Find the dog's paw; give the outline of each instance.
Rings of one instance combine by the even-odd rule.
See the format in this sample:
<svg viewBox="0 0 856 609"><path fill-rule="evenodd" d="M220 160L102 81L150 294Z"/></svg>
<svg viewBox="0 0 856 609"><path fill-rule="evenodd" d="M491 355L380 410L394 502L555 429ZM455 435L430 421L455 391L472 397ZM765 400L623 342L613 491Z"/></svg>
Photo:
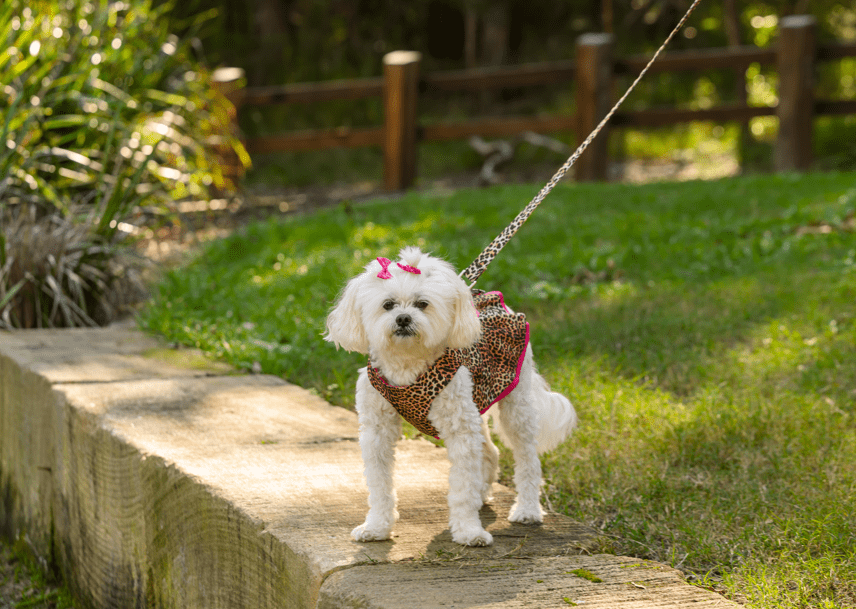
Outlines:
<svg viewBox="0 0 856 609"><path fill-rule="evenodd" d="M366 522L355 528L351 533L353 539L360 542L381 541L390 539L392 530L390 528L373 526Z"/></svg>
<svg viewBox="0 0 856 609"><path fill-rule="evenodd" d="M524 506L519 504L515 504L512 509L510 514L508 520L512 522L524 524L540 524L543 522L544 512L539 504L532 506Z"/></svg>
<svg viewBox="0 0 856 609"><path fill-rule="evenodd" d="M488 532L480 528L478 529L466 530L453 533L453 541L459 544L468 546L481 547L488 546L493 543L493 538Z"/></svg>

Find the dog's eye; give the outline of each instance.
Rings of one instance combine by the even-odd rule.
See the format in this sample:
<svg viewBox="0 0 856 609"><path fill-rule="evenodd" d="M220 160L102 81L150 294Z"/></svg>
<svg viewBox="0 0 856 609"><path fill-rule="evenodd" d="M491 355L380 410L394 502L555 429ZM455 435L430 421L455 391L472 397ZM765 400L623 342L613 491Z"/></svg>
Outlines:
<svg viewBox="0 0 856 609"><path fill-rule="evenodd" d="M387 300L382 305L384 310L389 311L393 309L395 305L395 302L391 300Z"/></svg>
<svg viewBox="0 0 856 609"><path fill-rule="evenodd" d="M415 304L416 308L417 308L421 310L425 310L429 305L430 304L426 301L422 300L421 301L417 301Z"/></svg>

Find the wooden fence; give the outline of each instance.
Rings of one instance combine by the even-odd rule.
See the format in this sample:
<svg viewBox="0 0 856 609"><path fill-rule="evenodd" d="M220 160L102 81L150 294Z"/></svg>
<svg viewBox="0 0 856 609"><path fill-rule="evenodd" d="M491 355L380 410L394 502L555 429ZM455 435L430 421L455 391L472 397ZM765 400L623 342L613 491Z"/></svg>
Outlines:
<svg viewBox="0 0 856 609"><path fill-rule="evenodd" d="M464 139L474 135L505 138L526 131L543 132L574 131L579 137L588 134L612 106L615 76L639 74L649 57L613 58L613 37L608 34L586 34L578 39L575 60L420 74L420 53L399 50L385 55L383 77L261 87L238 88L222 83L239 110L250 106L301 103L381 97L384 103L385 125L366 128L343 127L292 132L248 139L245 143L249 154L322 149L334 147L382 146L384 151L384 182L387 189L398 190L412 186L416 177L417 148L420 142ZM756 116L777 116L780 124L775 149L775 167L778 171L807 169L811 162L813 118L818 115L856 114L856 100L819 100L814 97L813 78L817 63L856 56L856 43L817 44L815 37L816 22L812 16L794 16L781 19L778 43L775 48L740 47L666 53L654 63L649 73L717 69L746 70L750 64L775 65L779 75L778 105L763 107L733 104L703 109L654 109L617 112L611 122L612 126L654 127L693 121L745 121ZM576 115L570 116L538 116L496 117L423 125L418 120L418 100L421 93L448 92L477 92L495 89L573 82L575 86ZM575 164L575 175L578 180L605 180L608 166L607 136L603 132ZM238 78L234 70L224 81Z"/></svg>

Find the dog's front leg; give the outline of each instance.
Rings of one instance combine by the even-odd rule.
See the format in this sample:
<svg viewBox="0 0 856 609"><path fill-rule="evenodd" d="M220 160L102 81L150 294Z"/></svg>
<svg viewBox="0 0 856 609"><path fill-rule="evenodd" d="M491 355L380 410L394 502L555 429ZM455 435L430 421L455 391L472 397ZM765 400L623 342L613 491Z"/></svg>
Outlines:
<svg viewBox="0 0 856 609"><path fill-rule="evenodd" d="M397 499L393 484L394 447L401 434L401 424L397 413L392 407L372 386L363 371L357 383L356 404L360 427L359 441L365 469L365 476L369 492L368 502L369 510L364 523L354 529L351 534L355 540L364 542L389 539L395 522L398 520Z"/></svg>
<svg viewBox="0 0 856 609"><path fill-rule="evenodd" d="M484 500L483 493L485 482L483 471L484 448L485 438L482 431L482 422L476 406L471 399L472 386L468 372L463 367L455 379L435 400L428 417L444 441L450 463L448 504L452 539L457 543L470 546L486 546L492 544L493 538L481 525L479 512Z"/></svg>
<svg viewBox="0 0 856 609"><path fill-rule="evenodd" d="M482 458L484 438L479 434L457 434L444 439L451 465L449 477L449 491L448 500L452 538L457 543L470 546L486 546L492 543L492 537L480 524L479 510L483 503L482 490L484 483L482 472Z"/></svg>

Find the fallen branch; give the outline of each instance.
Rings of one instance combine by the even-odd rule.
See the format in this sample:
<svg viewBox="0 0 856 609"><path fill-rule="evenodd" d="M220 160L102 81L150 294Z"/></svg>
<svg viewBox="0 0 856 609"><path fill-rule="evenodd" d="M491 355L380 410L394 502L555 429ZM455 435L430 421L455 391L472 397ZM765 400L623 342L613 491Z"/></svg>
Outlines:
<svg viewBox="0 0 856 609"><path fill-rule="evenodd" d="M469 141L473 149L484 158L479 177L479 184L485 186L499 183L500 179L497 173L497 169L504 164L513 159L519 145L524 142L534 146L543 148L565 156L572 152L571 148L558 140L529 131L516 136L510 140L501 140L487 141L479 136L472 136Z"/></svg>

